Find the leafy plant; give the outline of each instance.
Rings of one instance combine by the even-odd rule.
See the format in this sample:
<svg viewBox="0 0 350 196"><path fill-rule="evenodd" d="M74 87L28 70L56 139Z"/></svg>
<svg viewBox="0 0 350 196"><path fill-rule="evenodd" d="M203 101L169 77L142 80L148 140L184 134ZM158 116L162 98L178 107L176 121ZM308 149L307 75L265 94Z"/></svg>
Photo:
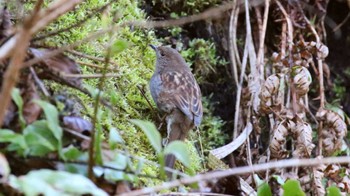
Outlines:
<svg viewBox="0 0 350 196"><path fill-rule="evenodd" d="M300 183L299 181L295 180L287 180L282 186L284 191L283 195L286 196L304 196L305 194L301 188Z"/></svg>
<svg viewBox="0 0 350 196"><path fill-rule="evenodd" d="M163 149L162 145L161 144L161 137L154 124L150 122L146 121L138 120L134 119L130 121L139 127L147 136L153 148L154 148L158 155L158 157L162 167L161 169L164 176L164 156L168 154L172 154L181 162L186 166L188 167L190 164L190 158L189 153L186 147L186 144L182 141L174 141L170 143Z"/></svg>
<svg viewBox="0 0 350 196"><path fill-rule="evenodd" d="M9 184L24 194L29 196L42 195L50 195L54 196L65 195L78 195L89 194L99 196L104 196L109 195L95 185L95 184L85 177L81 175L69 173L64 171L56 171L43 169L41 170L31 171L26 175L18 177L11 175L9 180Z"/></svg>

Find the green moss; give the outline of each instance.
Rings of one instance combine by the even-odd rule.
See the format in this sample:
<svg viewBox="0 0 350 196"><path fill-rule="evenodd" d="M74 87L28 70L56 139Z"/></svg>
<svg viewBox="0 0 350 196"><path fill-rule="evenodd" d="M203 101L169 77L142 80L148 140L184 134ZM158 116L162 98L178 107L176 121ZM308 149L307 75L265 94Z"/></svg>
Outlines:
<svg viewBox="0 0 350 196"><path fill-rule="evenodd" d="M223 1L221 0L208 0L210 1L196 0L176 1L168 1L154 0L152 5L157 5L158 8L160 12L164 12L168 13L171 12L173 17L175 17L175 19L178 15L183 16L185 16L195 14L200 12L210 7L212 7L221 3Z"/></svg>
<svg viewBox="0 0 350 196"><path fill-rule="evenodd" d="M75 50L96 57L104 58L107 47L110 43L116 40L122 40L127 42L127 48L121 52L112 55L111 60L118 64L116 73L120 76L112 78L107 78L106 82L103 88L103 97L111 102L115 109L115 113L111 111L103 106L100 107L99 120L99 126L104 128L104 138L107 138L109 129L113 127L117 128L124 140L128 150L132 155L143 157L148 160L157 161L155 153L143 132L130 123L128 119L138 119L149 120L156 119L158 112L151 109L147 102L147 98L154 105L149 92L148 83L154 68L155 54L148 46L150 43L155 44L159 43L153 30L130 29L129 27L124 27L113 33L111 38L109 35L104 35L95 40L91 40L76 47ZM106 25L120 24L126 21L145 19L145 14L138 7L137 2L130 0L122 0L111 4L109 16L114 16L114 13L118 15L118 20L109 24L103 24L107 21L111 22L111 20L105 19L99 14L93 17L81 26L62 33L56 36L49 37L38 42L39 44L56 47L64 46L83 39L88 35L101 29ZM214 71L216 66L220 64L219 59L215 56L216 50L214 44L210 41L199 39L195 39L191 41L188 49L184 50L182 54L186 59L196 70L195 74L200 83L205 77L199 77ZM213 108L209 103L208 99L203 99L204 113L203 122L200 129L201 133L202 141L205 153L214 148L223 144L225 135L220 132L224 121L212 115ZM90 0L81 4L73 11L59 18L59 20L48 26L40 35L70 26L90 13L92 9L103 5L108 1ZM202 171L201 157L199 152L199 142L196 134L192 134L191 139L187 140L188 148L191 153L191 167L185 171L188 173ZM94 102L92 98L75 90L68 89L68 93L77 95L85 106L86 110L81 111L83 115L92 116ZM142 171L144 173L156 176L158 173L158 168L146 164ZM150 186L155 185L159 181L152 179L142 179L137 182L137 186L141 186L145 185ZM89 86L93 89L97 87L99 79L84 80L84 85ZM81 65L82 74L99 73L102 71L97 70ZM103 63L93 62L85 58L75 57L71 55L74 59L103 66ZM49 84L54 91L60 91L63 87L57 84ZM181 33L181 28L173 28L173 35ZM146 92L146 99L140 91L139 88ZM24 7L29 8L33 5L29 3ZM179 163L176 167L185 170Z"/></svg>

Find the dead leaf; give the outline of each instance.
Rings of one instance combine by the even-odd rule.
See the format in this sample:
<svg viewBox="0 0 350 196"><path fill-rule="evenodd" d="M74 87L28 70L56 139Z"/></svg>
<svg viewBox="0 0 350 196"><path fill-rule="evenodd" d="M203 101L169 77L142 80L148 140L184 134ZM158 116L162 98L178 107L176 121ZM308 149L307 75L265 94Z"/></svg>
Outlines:
<svg viewBox="0 0 350 196"><path fill-rule="evenodd" d="M283 122L279 124L278 125L273 131L273 137L269 147L271 152L271 157L280 159L288 157L289 153L285 148L286 139L288 135L288 131L286 127L284 122Z"/></svg>
<svg viewBox="0 0 350 196"><path fill-rule="evenodd" d="M85 135L89 136L91 131L92 131L92 124L88 121L82 118L83 117L75 116L64 116L63 119L63 125L67 128L74 130L84 135Z"/></svg>
<svg viewBox="0 0 350 196"><path fill-rule="evenodd" d="M51 51L52 50L44 49L40 49L30 48L30 51L32 55L36 58L43 58L43 60L40 64L41 66L39 67L43 70L36 70L40 78L53 80L59 82L61 82L58 77L59 76L64 79L75 85L80 86L81 86L81 79L77 78L66 78L59 73L70 74L79 74L80 70L78 66L75 62L75 61L63 54L59 54L53 57L49 58L45 58L45 55Z"/></svg>
<svg viewBox="0 0 350 196"><path fill-rule="evenodd" d="M40 97L35 84L34 80L33 80L31 75L27 75L26 83L24 88L21 89L22 92L21 93L23 101L23 116L26 121L27 124L30 124L38 119L40 115L42 110L40 106L34 103L33 100L37 100L41 98Z"/></svg>

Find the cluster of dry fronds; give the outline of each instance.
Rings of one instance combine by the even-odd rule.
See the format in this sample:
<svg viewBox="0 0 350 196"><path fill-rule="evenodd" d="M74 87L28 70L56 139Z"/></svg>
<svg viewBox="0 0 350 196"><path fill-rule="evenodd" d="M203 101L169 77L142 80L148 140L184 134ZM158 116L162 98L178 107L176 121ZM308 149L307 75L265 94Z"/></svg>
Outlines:
<svg viewBox="0 0 350 196"><path fill-rule="evenodd" d="M347 133L347 128L344 115L340 108L334 109L326 106L324 87L324 77L329 78L329 70L325 60L329 52L327 46L323 43L325 34L324 21L326 15L327 1L316 1L312 4L296 1L281 2L277 0L271 6L269 1L265 1L263 14L261 14L262 7L254 7L256 20L251 19L248 2L245 2L246 36L244 50L242 56L237 55L239 51L234 39L231 39L230 53L233 73L238 88L235 119L234 139L232 143L212 151L213 159L221 158L238 149L240 155L244 156L243 161L248 165L268 162L290 158L296 159L329 156L335 156L347 147L344 140ZM331 164L327 165L322 164L316 167L294 167L286 169L268 170L264 173L259 173L259 177L267 180L274 185L274 176L278 174L283 180L292 179L299 180L304 191L312 195L324 195L326 190L322 180L327 180L327 186L336 185L344 192L349 192L350 182L346 174L342 178L339 169L348 173L349 169L348 165ZM271 54L266 54L265 36L267 23L275 21L274 26L280 29L280 35L276 36L278 41L274 43L277 49ZM240 7L236 5L231 14L230 34L232 38L236 38L237 18ZM254 186L254 174L246 176L245 181ZM268 147L266 151L260 152L257 148L261 143L265 143ZM281 194L283 188L279 185L273 189L273 194ZM269 136L268 142L259 136L267 132ZM309 98L313 96L313 109L309 108L310 103ZM316 16L317 19L311 23L309 19ZM236 144L242 144L246 141L239 149ZM258 34L251 29L259 29ZM313 89L312 96L308 93ZM311 7L311 12L305 11ZM254 28L250 25L258 25ZM241 132L241 136L236 137Z"/></svg>
<svg viewBox="0 0 350 196"><path fill-rule="evenodd" d="M326 107L324 84L324 78L329 73L325 60L329 51L324 42L324 23L327 1L317 0L312 4L295 1L282 2L265 0L251 7L248 0L228 3L196 15L174 20L155 22L131 22L123 24L143 28L158 28L180 25L204 19L220 18L223 12L230 11L229 38L229 46L232 74L237 87L236 100L236 110L232 142L220 148L212 150L209 156L209 166L213 169L224 169L224 171L211 172L193 177L188 177L152 188L127 193L133 195L145 194L185 184L221 178L239 174L243 176L232 179L237 183L237 189L248 195L256 193L256 176L276 185L274 176L278 176L284 180L297 178L301 183L302 189L311 195L324 195L326 190L323 181L327 180L327 186L334 184L344 192L350 192L350 181L348 177L350 170L349 164L341 165L337 163L350 163L349 158L340 157L331 159L323 158L339 154L344 148L348 149L344 141L347 134L347 125L340 109L336 110ZM6 10L2 14L2 22L0 32L1 45L0 52L1 84L0 101L0 124L9 127L17 109L11 101L11 91L16 86L20 88L24 102L23 112L26 123L30 123L38 119L42 109L29 101L39 97L37 85L45 96L47 93L40 79L51 79L89 93L80 87L80 80L74 77L79 71L74 62L61 53L80 43L76 43L56 50L39 50L30 46L30 41L35 34L61 15L73 8L82 1L64 0L56 0L47 9L42 8L42 1L38 1L31 15L17 28L11 28ZM86 129L92 130L91 138L75 133L82 140L88 140L89 157L89 174L91 178L94 164L93 148L95 121L90 124L80 119L63 118L66 127L78 130L79 126L71 121L88 124ZM272 23L279 29L275 44L275 51L269 55L266 43L267 22ZM242 54L237 45L237 28L239 19L245 21L246 35ZM233 153L239 155L231 164L245 166L230 169L220 160ZM113 31L113 27L90 35L86 40L95 38L102 34ZM273 194L281 194L282 188L278 183L273 189ZM312 102L318 106L310 109L310 92L313 88ZM97 98L96 103L100 102L108 106L104 101ZM268 141L263 140L263 134L268 135ZM220 186L215 185L211 191L222 192L214 189ZM312 12L305 13L306 9L312 8ZM262 143L265 148L258 150ZM316 21L310 21L316 15ZM255 33L252 29L259 29ZM256 18L252 21L252 15Z"/></svg>

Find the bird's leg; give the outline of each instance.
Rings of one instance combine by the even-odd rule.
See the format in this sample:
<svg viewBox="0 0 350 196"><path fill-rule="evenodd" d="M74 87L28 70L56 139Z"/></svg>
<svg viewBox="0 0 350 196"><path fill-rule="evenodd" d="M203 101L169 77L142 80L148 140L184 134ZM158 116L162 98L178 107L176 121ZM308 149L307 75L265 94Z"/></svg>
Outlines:
<svg viewBox="0 0 350 196"><path fill-rule="evenodd" d="M163 146L166 146L167 145L169 141L169 137L171 132L171 126L173 122L173 118L169 115L167 117L166 115L167 130L167 137L163 139L162 144L163 142Z"/></svg>
<svg viewBox="0 0 350 196"><path fill-rule="evenodd" d="M167 116L167 114L165 114L160 118L159 114L158 116L161 122L159 126L158 125L158 130L160 130L163 125L163 123L165 119Z"/></svg>

